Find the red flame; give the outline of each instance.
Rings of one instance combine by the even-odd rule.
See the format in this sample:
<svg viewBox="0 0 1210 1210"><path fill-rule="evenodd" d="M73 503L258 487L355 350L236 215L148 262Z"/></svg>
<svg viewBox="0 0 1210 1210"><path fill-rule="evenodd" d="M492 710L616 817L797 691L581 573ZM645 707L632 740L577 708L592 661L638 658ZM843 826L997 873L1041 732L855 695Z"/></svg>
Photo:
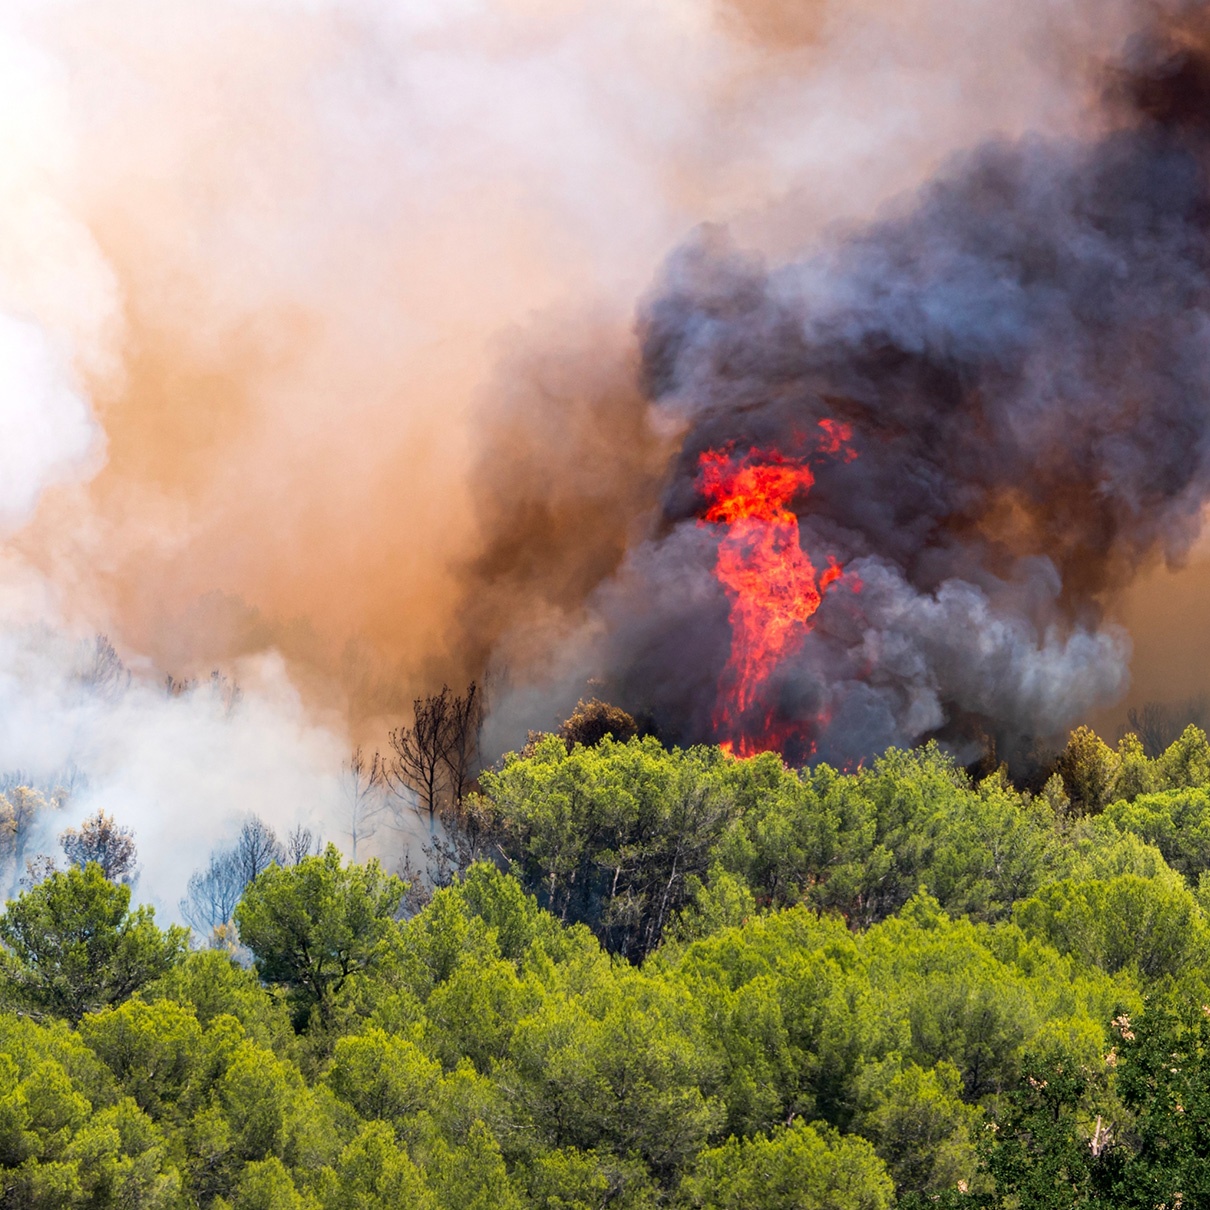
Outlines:
<svg viewBox="0 0 1210 1210"><path fill-rule="evenodd" d="M795 498L805 496L816 481L806 459L789 458L777 451L750 450L737 455L728 448L704 452L700 457L698 488L710 503L702 521L728 527L720 542L715 573L730 597L731 651L721 678L713 725L725 752L746 757L761 751L797 749L804 758L814 750L804 724L780 722L764 690L778 665L802 643L825 591L845 576L833 556L821 575L800 544L798 518L789 506ZM824 419L817 453L853 460L850 426ZM858 591L861 583L850 577L849 586Z"/></svg>

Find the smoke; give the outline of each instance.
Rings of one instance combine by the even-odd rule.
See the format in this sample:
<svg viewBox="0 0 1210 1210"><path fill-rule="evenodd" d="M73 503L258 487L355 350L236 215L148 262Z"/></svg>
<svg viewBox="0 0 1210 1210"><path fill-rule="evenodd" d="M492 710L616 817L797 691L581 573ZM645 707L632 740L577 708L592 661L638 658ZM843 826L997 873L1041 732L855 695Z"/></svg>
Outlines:
<svg viewBox="0 0 1210 1210"><path fill-rule="evenodd" d="M85 401L73 389L44 332L31 322L12 316L0 315L0 527L9 530L28 520L45 485L73 475L98 442L99 434Z"/></svg>
<svg viewBox="0 0 1210 1210"><path fill-rule="evenodd" d="M471 565L466 597L472 632L493 654L497 673L494 743L506 747L529 726L551 726L594 678L639 709L655 711L672 737L700 737L727 631L716 589L713 631L705 614L677 612L626 639L677 590L697 602L710 588L689 571L706 567L687 556L678 582L646 582L624 606L615 602L625 593L603 570L628 583L647 553L637 547L686 426L682 410L661 406L643 412L630 383L593 395L602 360L621 365L635 356L615 357L595 339L585 355L574 314L539 326L539 355L509 360L509 372L482 419L487 436L476 474L476 505L484 554ZM1078 4L964 8L928 3L893 7L740 3L721 7L722 26L752 52L748 94L733 99L715 137L717 164L742 163L753 184L743 206L699 208L694 217L724 215L735 239L777 261L815 244L838 218L855 224L899 191L930 177L946 155L993 132L1012 137L1037 127L1083 136L1102 127L1096 71L1139 15L1130 5L1088 8ZM551 385L550 365L576 365L577 389ZM683 693L667 686L664 665L674 668ZM645 663L650 672L632 680L624 668ZM586 579L601 585L586 603L581 591ZM505 469L516 462L526 470L510 477Z"/></svg>
<svg viewBox="0 0 1210 1210"><path fill-rule="evenodd" d="M337 842L338 773L345 750L335 734L310 720L279 659L269 656L243 662L234 669L241 690L235 701L231 682L207 683L174 696L138 677L127 680L116 665L96 664L93 643L73 643L41 627L6 633L0 643L0 708L6 723L0 735L0 764L10 779L41 787L49 800L59 788L69 791L66 803L38 820L27 854L58 852L57 835L95 810L104 810L135 831L141 873L136 891L172 917L190 874L203 863L218 840L232 837L249 815L258 815L283 835L297 824Z"/></svg>
<svg viewBox="0 0 1210 1210"><path fill-rule="evenodd" d="M553 721L595 675L690 736L702 735L727 638L726 604L710 574L710 534L692 524L691 461L713 416L733 440L729 386L691 401L689 381L710 380L711 345L758 336L763 351L794 360L798 347L744 326L811 315L812 378L847 383L844 324L871 325L880 254L873 236L801 261L839 221L856 228L962 148L1043 128L1072 140L1069 153L1036 151L1078 177L1075 151L1106 125L1092 71L1140 20L1133 0L863 2L484 0L397 5L368 0L233 0L165 5L144 0L16 0L0 20L0 473L0 713L4 764L50 777L64 761L81 770L79 813L101 804L136 829L146 869L139 893L171 906L183 875L251 809L283 828L299 817L338 837L332 785L351 742L375 743L416 693L490 673L498 743ZM859 643L880 644L879 668L971 663L935 648L945 628L999 634L997 652L1014 671L997 692L963 688L964 708L998 718L1034 710L1048 722L1110 693L1122 643L1076 603L1075 556L1039 571L1031 541L1007 542L1018 563L959 558L924 572L869 519L839 519L842 488L819 481L823 508L802 532L865 568L864 616L820 615L829 660L786 672L785 699L814 710L822 670L843 686ZM888 697L874 677L848 692L879 698L852 733L914 735L952 707L929 671ZM672 262L636 345L633 309L669 251L702 222L723 224L772 269L701 242ZM76 651L97 632L108 634L135 675L120 699L80 689ZM204 678L217 666L242 683L238 710L160 692L164 673ZM750 313L725 311L709 339L683 340L707 296L754 290ZM857 464L871 494L886 463L864 447ZM1143 536L1106 556L1116 569L1150 550ZM929 336L905 310L894 340ZM991 517L973 506L954 513L986 531ZM765 398L746 424L778 426ZM1004 497L1002 529L1021 521ZM922 265L918 288L941 300Z"/></svg>
<svg viewBox="0 0 1210 1210"><path fill-rule="evenodd" d="M615 550L653 497L651 462L666 455L667 433L599 420L583 402L590 388L611 417L633 392L632 308L666 251L702 220L726 220L761 246L802 245L839 216L857 218L930 173L947 153L995 131L1078 127L1087 120L1084 80L1072 65L1109 47L1128 22L1130 4L981 4L818 5L819 29L808 43L771 40L753 5L511 2L395 6L363 2L158 5L140 0L105 0L101 4L29 6L20 36L43 57L64 148L54 196L96 250L111 289L107 363L85 375L108 440L108 463L81 491L57 493L20 543L45 575L74 583L70 607L104 614L125 645L175 670L195 671L276 646L316 701L344 697L360 719L396 709L399 695L355 692L341 671L351 638L406 692L482 667L461 641L469 630L489 646L521 616L507 601L473 626L466 605L494 596L503 547L526 549L512 499L541 485L501 486L499 466L532 442L548 476L570 478L542 448L557 431L571 461L606 486L590 455L613 426L644 447L613 464L599 510L618 518L602 548ZM591 365L592 388L573 384L572 364ZM58 294L78 275L61 267Z"/></svg>
<svg viewBox="0 0 1210 1210"><path fill-rule="evenodd" d="M687 431L663 498L660 529L599 594L607 682L678 739L708 738L710 705L730 644L725 593L709 579L718 537L701 529L700 454L719 448L803 454L821 419L849 424L856 458L824 461L798 516L805 550L835 558L851 573L851 587L829 592L802 647L779 668L767 691L777 717L811 732L818 755L845 763L935 734L972 759L989 740L1014 761L1120 697L1128 681L1129 637L1104 619L1104 602L1153 560L1182 561L1197 538L1210 485L1210 268L1208 161L1210 68L1199 44L1186 38L1136 40L1112 83L1116 126L1097 139L999 139L959 157L881 221L827 241L809 258L769 268L709 228L672 256L643 310L640 324L647 389L657 408L684 423Z"/></svg>

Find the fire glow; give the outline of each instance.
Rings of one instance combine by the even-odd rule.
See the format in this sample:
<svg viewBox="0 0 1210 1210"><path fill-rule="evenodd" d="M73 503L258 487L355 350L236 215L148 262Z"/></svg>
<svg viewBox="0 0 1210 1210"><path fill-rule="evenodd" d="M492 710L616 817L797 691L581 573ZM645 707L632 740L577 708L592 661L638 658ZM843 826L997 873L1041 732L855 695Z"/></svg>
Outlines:
<svg viewBox="0 0 1210 1210"><path fill-rule="evenodd" d="M724 749L742 757L769 750L799 749L804 756L810 753L809 723L779 721L767 690L778 665L801 646L825 592L845 577L833 556L821 573L801 546L798 519L790 504L807 495L816 481L808 459L788 457L777 450L750 450L737 454L728 448L701 453L697 486L709 504L700 523L726 526L719 544L715 574L730 598L731 649L720 679L712 726ZM851 461L857 455L850 445L851 429L846 425L823 419L816 454ZM850 577L848 586L859 591L860 583Z"/></svg>

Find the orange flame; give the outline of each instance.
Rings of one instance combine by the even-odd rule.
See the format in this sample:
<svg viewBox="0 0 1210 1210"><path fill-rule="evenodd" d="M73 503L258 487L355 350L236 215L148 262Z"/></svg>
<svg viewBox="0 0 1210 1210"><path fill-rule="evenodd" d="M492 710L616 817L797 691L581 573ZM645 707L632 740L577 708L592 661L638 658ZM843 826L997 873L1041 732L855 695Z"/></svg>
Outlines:
<svg viewBox="0 0 1210 1210"><path fill-rule="evenodd" d="M731 652L722 674L713 725L726 753L742 756L796 746L806 757L814 749L801 723L779 723L764 690L778 665L803 642L825 591L845 577L834 556L820 575L800 543L798 519L789 504L808 493L816 479L806 460L790 458L777 451L750 450L736 456L726 447L700 455L698 488L710 503L701 522L727 526L719 545L715 573L730 597ZM824 419L817 453L853 460L850 426ZM859 591L861 583L850 578L850 587Z"/></svg>

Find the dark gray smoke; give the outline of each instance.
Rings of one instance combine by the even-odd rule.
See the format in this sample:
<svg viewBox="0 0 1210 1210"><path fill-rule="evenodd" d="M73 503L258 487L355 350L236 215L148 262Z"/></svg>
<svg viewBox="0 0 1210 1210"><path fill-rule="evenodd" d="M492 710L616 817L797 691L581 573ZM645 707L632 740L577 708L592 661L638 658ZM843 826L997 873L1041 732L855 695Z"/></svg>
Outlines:
<svg viewBox="0 0 1210 1210"><path fill-rule="evenodd" d="M1114 128L1094 144L1033 139L987 145L954 163L904 210L800 263L769 269L739 254L718 231L705 231L671 258L640 319L646 385L656 408L685 418L689 432L664 496L661 527L602 591L610 690L630 707L649 710L671 739L710 739L714 693L729 651L728 600L711 575L719 534L697 521L705 505L695 486L701 451L723 447L803 454L823 417L851 424L857 459L820 464L813 492L798 505L803 547L818 565L833 554L864 587L827 593L812 631L768 688L777 716L811 734L820 757L843 763L935 734L969 756L989 742L1012 760L1120 697L1127 682L1128 638L1101 620L1105 596L1158 556L1179 562L1198 533L1210 480L1210 67L1189 38L1137 45L1113 85Z"/></svg>

